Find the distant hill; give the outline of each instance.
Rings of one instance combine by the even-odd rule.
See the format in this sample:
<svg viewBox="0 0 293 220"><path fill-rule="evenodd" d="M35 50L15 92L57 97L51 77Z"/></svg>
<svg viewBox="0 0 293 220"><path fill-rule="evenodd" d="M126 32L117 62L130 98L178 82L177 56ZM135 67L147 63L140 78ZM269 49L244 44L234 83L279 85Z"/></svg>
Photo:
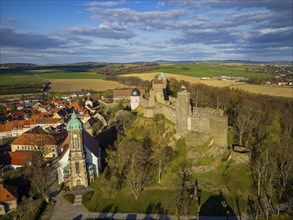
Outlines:
<svg viewBox="0 0 293 220"><path fill-rule="evenodd" d="M157 60L153 61L150 61L146 62L142 61L136 62L118 63L112 62L114 63L108 62L82 62L63 64L50 64L40 65L29 63L6 63L0 64L0 69L20 70L21 69L25 70L26 69L37 69L52 68L56 68L58 69L66 67L67 68L82 68L80 69L87 68L100 68L113 64L129 64L144 65L167 64L181 64L204 63L232 63L255 64L269 64L278 65L276 64L283 65L293 65L293 61L269 61L271 62L259 61L237 60L207 60L203 61L189 60L181 61L161 60Z"/></svg>
<svg viewBox="0 0 293 220"><path fill-rule="evenodd" d="M30 63L6 63L4 64L0 64L0 69L29 69L38 67L38 65Z"/></svg>

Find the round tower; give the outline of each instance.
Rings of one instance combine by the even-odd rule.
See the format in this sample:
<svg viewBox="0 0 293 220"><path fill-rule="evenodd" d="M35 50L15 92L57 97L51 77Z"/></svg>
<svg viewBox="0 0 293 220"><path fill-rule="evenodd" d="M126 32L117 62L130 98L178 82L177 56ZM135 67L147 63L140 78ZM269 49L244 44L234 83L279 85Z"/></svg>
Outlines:
<svg viewBox="0 0 293 220"><path fill-rule="evenodd" d="M131 100L131 104L130 102L131 106L131 110L132 110L136 109L139 105L140 101L140 91L136 88L132 90L130 98Z"/></svg>

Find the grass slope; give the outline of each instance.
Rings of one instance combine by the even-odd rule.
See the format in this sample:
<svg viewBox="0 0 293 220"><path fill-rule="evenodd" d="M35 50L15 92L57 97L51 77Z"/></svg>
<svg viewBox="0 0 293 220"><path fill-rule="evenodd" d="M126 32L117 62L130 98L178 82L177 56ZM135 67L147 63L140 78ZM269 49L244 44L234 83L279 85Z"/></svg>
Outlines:
<svg viewBox="0 0 293 220"><path fill-rule="evenodd" d="M186 146L184 138L176 141L177 156L173 160L169 162L162 176L162 180L161 185L158 184L156 174L151 180L139 198L136 201L126 181L121 189L113 193L109 193L109 187L106 187L107 179L104 179L103 175L94 183L90 186L94 189L94 196L84 204L90 211L101 212L118 212L141 213L148 213L175 214L176 195L175 190L175 185L178 184L174 170L182 158L186 158L190 149ZM250 171L248 165L239 165L233 162L227 161L228 154L223 155L224 158L212 157L206 153L210 150L208 146L199 146L198 151L203 156L193 163L197 166L211 166L212 170L202 173L194 173L193 178L198 180L199 187L201 190L201 201L202 207L207 207L212 206L217 202L218 211L222 211L219 203L219 199L225 198L230 208L236 215L248 209L246 200L248 195L255 198L255 191L253 187ZM127 131L126 136L129 138L133 138L139 141L146 133L153 139L157 139L158 130L163 128L172 132L174 129L174 125L163 118L156 122L153 119L145 118L139 115L138 117ZM197 214L197 202L194 198L192 202L191 214ZM223 195L219 192L223 190Z"/></svg>

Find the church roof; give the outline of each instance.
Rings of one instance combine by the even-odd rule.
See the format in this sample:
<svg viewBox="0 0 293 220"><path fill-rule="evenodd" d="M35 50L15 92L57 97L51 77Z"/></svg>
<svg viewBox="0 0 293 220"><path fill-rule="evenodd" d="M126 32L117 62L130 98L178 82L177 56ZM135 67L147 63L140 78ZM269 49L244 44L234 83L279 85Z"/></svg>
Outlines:
<svg viewBox="0 0 293 220"><path fill-rule="evenodd" d="M83 129L81 121L79 120L75 112L73 112L70 120L67 125L66 130L69 131L74 131L78 130L81 131Z"/></svg>
<svg viewBox="0 0 293 220"><path fill-rule="evenodd" d="M83 130L82 132L83 142L86 147L90 151L98 158L99 157L99 153L98 149L99 147L99 143L94 137L90 135L87 131Z"/></svg>
<svg viewBox="0 0 293 220"><path fill-rule="evenodd" d="M158 79L165 79L166 77L164 73L162 72L161 72L158 77Z"/></svg>

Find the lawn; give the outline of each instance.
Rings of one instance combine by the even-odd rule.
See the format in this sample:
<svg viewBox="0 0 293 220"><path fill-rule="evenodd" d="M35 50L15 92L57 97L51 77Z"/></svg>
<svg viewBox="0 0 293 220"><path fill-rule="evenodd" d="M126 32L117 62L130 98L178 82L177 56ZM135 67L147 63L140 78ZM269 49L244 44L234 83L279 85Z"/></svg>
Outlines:
<svg viewBox="0 0 293 220"><path fill-rule="evenodd" d="M184 64L164 65L160 65L160 67L158 71L169 73L184 75L196 77L208 77L231 76L235 77L256 78L261 78L265 79L272 78L272 74L266 74L253 72L248 69L254 69L258 68L257 66L253 65L231 65L223 64L205 63L201 63L199 64Z"/></svg>

